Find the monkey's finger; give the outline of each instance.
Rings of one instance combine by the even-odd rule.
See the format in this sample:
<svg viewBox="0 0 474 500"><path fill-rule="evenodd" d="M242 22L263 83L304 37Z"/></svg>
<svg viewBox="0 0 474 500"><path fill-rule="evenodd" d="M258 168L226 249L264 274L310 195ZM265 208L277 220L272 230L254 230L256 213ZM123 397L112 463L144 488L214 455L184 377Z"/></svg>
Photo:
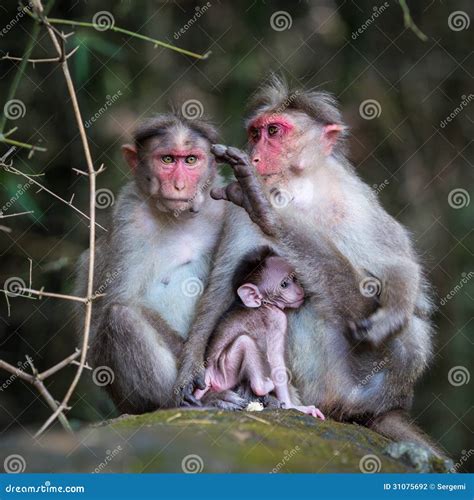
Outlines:
<svg viewBox="0 0 474 500"><path fill-rule="evenodd" d="M212 188L210 194L213 199L218 200L227 200L226 191L225 193L225 188Z"/></svg>
<svg viewBox="0 0 474 500"><path fill-rule="evenodd" d="M184 388L183 393L183 403L194 406L200 406L202 405L201 401L197 399L194 395L195 386L194 383L190 383Z"/></svg>
<svg viewBox="0 0 474 500"><path fill-rule="evenodd" d="M313 416L317 416L315 417L322 419L320 420L325 420L325 418L322 412L317 408L315 410L315 415Z"/></svg>
<svg viewBox="0 0 474 500"><path fill-rule="evenodd" d="M206 389L207 386L205 382L204 376L201 374L200 374L196 376L194 380L194 386L202 390Z"/></svg>
<svg viewBox="0 0 474 500"><path fill-rule="evenodd" d="M250 164L248 155L246 153L239 149L234 147L228 147L226 152L227 156L228 157L232 159L236 164Z"/></svg>
<svg viewBox="0 0 474 500"><path fill-rule="evenodd" d="M228 148L227 146L220 144L216 144L211 146L211 152L215 157L218 162L223 163L227 163L232 166L236 165L236 160L232 157L227 154Z"/></svg>

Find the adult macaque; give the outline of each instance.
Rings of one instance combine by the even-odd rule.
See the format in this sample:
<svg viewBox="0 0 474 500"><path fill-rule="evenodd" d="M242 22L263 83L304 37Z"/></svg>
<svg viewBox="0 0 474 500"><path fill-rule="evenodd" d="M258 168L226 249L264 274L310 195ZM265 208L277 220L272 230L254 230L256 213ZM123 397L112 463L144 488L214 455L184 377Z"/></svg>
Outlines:
<svg viewBox="0 0 474 500"><path fill-rule="evenodd" d="M106 295L94 302L89 360L94 367L104 366L113 371L113 382L107 387L120 412L139 413L173 405L172 389L177 376L177 361L194 315L197 300L207 282L210 264L221 230L224 204L210 198L209 193L216 175L216 165L209 146L216 141L217 134L213 127L201 120L188 120L176 115L168 114L158 116L142 123L134 132L134 143L123 146L123 154L135 178L123 188L115 205L107 234L97 241L95 290ZM76 294L85 294L87 257L85 252L80 261Z"/></svg>
<svg viewBox="0 0 474 500"><path fill-rule="evenodd" d="M298 283L293 268L283 259L275 255L268 247L264 247L254 254L245 258L235 272L233 287L240 299L233 304L213 334L206 355L205 390L197 389L194 395L199 401L208 391L220 392L237 388L240 384L248 382L253 393L257 396L266 396L274 390L279 403L286 409L292 408L307 414L324 419L323 415L314 405L306 406L299 404L296 394L290 395L290 390L285 358L287 327L287 319L285 309L296 309L301 306L304 300L304 291Z"/></svg>
<svg viewBox="0 0 474 500"><path fill-rule="evenodd" d="M216 146L212 150L218 159L232 165L237 181L226 187L213 190L213 198L228 200L224 232L208 288L200 303L197 316L184 352L178 384L183 401L195 403L193 393L196 387L203 388L203 372L195 369L204 358L204 347L217 322L233 300L230 277L243 255L262 244L270 245L294 267L309 298L302 307L289 315L289 360L294 382L304 404L316 404L326 415L342 421L354 421L364 424L396 441L412 441L429 446L425 437L409 423L403 413L411 407L414 384L426 367L431 355L430 300L417 258L407 231L381 207L374 193L356 174L344 154L345 127L332 97L320 92L290 92L282 82L276 81L258 91L251 103L251 115L247 125L250 157L235 148ZM196 374L190 381L186 375L190 373Z"/></svg>

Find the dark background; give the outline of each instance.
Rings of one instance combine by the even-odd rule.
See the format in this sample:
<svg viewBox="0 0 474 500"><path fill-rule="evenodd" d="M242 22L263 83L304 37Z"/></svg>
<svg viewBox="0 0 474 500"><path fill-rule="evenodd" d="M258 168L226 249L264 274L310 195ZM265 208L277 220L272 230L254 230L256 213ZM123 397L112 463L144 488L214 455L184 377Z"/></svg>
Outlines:
<svg viewBox="0 0 474 500"><path fill-rule="evenodd" d="M120 155L120 145L129 140L129 132L138 118L168 109L170 101L179 106L189 99L197 99L219 127L224 142L242 146L245 140L242 124L244 102L271 71L277 71L298 87L320 88L333 92L340 101L345 119L351 128L350 155L361 176L371 185L378 186L384 207L411 230L437 296L435 359L417 389L413 418L458 461L473 452L472 380L473 311L472 256L474 203L466 197L472 190L474 174L472 169L474 100L468 103L449 123L441 124L473 91L473 24L457 32L449 27L448 18L453 11L463 11L470 23L474 17L474 6L470 0L451 2L409 1L413 19L428 38L426 42L404 26L402 8L394 0L355 40L352 36L383 2L366 1L236 2L210 1L211 6L177 41L173 35L207 2L113 1L56 2L49 16L90 22L97 11L111 11L117 25L201 53L212 50L212 56L202 61L116 33L77 27L67 46L81 49L69 60L85 122L106 104L107 96L120 96L87 130L95 165L105 164L107 171L98 178L98 188L110 189L115 195L130 175ZM2 171L0 175L0 207L13 197L15 201L5 214L33 210L32 214L0 221L12 231L0 233L0 289L8 278L21 278L28 284L29 257L33 262L33 287L70 294L75 259L88 245L88 222L65 205L33 187L18 197L18 186L26 180ZM18 150L13 157L14 167L31 174L45 174L37 180L69 201L74 193L74 204L87 213L88 179L75 174L72 168L87 170L61 69L55 64L28 66L16 96L26 107L25 117L7 123L4 133L16 125L18 129L11 137L48 148L29 159L26 150ZM4 296L0 294L0 357L15 365L30 355L39 369L45 369L72 352L77 343L74 339L70 303L61 300L12 298L10 317ZM37 428L51 412L32 387L17 380L0 392L0 435L21 427L27 432ZM116 415L104 393L94 386L87 371L72 401L71 417L75 425ZM1 54L22 55L34 24L26 15L0 38ZM0 113L19 63L0 60ZM47 383L55 398L62 399L74 371L70 366ZM51 57L56 54L45 31L41 31L33 57ZM0 4L0 29L17 16L17 2L9 0ZM290 13L291 27L282 31L273 30L269 19L279 9ZM358 107L369 98L380 103L381 115L371 120L362 117ZM448 373L453 367L464 377L465 385L451 385ZM461 189L461 209L448 202L454 189ZM99 222L106 221L107 210L98 210ZM0 387L10 374L0 373ZM0 143L0 156L10 148ZM457 287L450 300L440 300Z"/></svg>

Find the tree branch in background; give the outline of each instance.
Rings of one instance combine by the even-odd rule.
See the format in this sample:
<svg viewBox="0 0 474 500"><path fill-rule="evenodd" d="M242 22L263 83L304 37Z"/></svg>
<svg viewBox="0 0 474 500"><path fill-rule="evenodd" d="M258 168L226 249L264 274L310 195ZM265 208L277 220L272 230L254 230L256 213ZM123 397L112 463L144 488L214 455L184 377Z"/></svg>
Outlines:
<svg viewBox="0 0 474 500"><path fill-rule="evenodd" d="M418 27L414 22L411 16L409 8L407 5L406 0L399 0L399 3L402 9L404 17L404 23L405 27L412 30L419 39L425 42L428 38Z"/></svg>

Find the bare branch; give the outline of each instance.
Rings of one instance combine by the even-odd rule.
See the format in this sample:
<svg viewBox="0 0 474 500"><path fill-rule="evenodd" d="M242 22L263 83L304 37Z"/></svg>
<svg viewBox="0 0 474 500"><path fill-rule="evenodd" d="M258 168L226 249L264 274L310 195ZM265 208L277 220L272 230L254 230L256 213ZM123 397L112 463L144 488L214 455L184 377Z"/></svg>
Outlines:
<svg viewBox="0 0 474 500"><path fill-rule="evenodd" d="M22 292L26 293L36 295L41 299L43 297L49 297L67 300L80 302L85 304L89 302L89 299L72 295L62 294L58 293L46 292L43 289L37 290L29 288L22 288L19 295L23 297Z"/></svg>
<svg viewBox="0 0 474 500"><path fill-rule="evenodd" d="M76 373L63 399L58 407L38 431L36 437L41 435L67 407L68 403L76 388L86 364L86 359L88 348L92 314L95 255L95 215L96 173L93 163L89 145L82 118L74 85L70 73L67 60L64 56L64 44L66 39L63 35L59 35L44 16L44 11L41 0L33 0L33 9L45 24L50 37L62 61L61 66L68 90L80 135L89 175L89 212L90 216L89 237L89 263L86 295L89 300L85 305L85 315L82 345L79 363Z"/></svg>
<svg viewBox="0 0 474 500"><path fill-rule="evenodd" d="M64 199L38 182L30 175L24 173L12 166L8 166L3 163L0 163L4 168L8 172L10 172L23 177L27 179L31 182L38 186L43 190L50 194L52 196L61 201L67 205L87 219L91 221L91 217L90 217L75 206ZM94 220L94 223L99 227L105 231L107 231L106 229Z"/></svg>
<svg viewBox="0 0 474 500"><path fill-rule="evenodd" d="M37 151L46 152L47 150L46 148L27 143L12 139L9 138L5 135L0 134L0 142L13 145L19 147L30 150L31 151Z"/></svg>
<svg viewBox="0 0 474 500"><path fill-rule="evenodd" d="M0 213L0 219L8 218L11 217L20 216L22 215L34 213L34 211L26 211L24 212L17 213L11 214L7 214L7 215Z"/></svg>
<svg viewBox="0 0 474 500"><path fill-rule="evenodd" d="M80 355L81 351L77 348L76 351L72 354L63 360L47 370L37 375L38 380L44 380L57 372L68 365L73 363Z"/></svg>
<svg viewBox="0 0 474 500"><path fill-rule="evenodd" d="M180 48L159 40L113 25L107 29L111 31L124 34L136 38L152 43L155 47L159 46L181 53L181 54L193 57L197 59L206 59L211 55L211 50L203 54L199 54L185 49ZM45 18L48 23L57 24L92 28L96 28L95 23L56 18Z"/></svg>
<svg viewBox="0 0 474 500"><path fill-rule="evenodd" d="M38 63L54 63L61 62L61 60L58 56L54 58L33 59L29 58L25 60L34 65ZM11 56L7 53L7 54L0 59L0 60L23 61L23 57L19 57ZM76 53L80 46L76 46L70 53L65 56L66 59L68 59L73 55Z"/></svg>
<svg viewBox="0 0 474 500"><path fill-rule="evenodd" d="M27 355L27 360L34 374L29 374L18 368L0 359L0 368L29 383L35 387L53 411L57 411L59 409L58 405L45 386L43 382L39 377L36 369L31 358ZM60 411L58 418L63 426L68 432L72 433L72 430L64 414Z"/></svg>

